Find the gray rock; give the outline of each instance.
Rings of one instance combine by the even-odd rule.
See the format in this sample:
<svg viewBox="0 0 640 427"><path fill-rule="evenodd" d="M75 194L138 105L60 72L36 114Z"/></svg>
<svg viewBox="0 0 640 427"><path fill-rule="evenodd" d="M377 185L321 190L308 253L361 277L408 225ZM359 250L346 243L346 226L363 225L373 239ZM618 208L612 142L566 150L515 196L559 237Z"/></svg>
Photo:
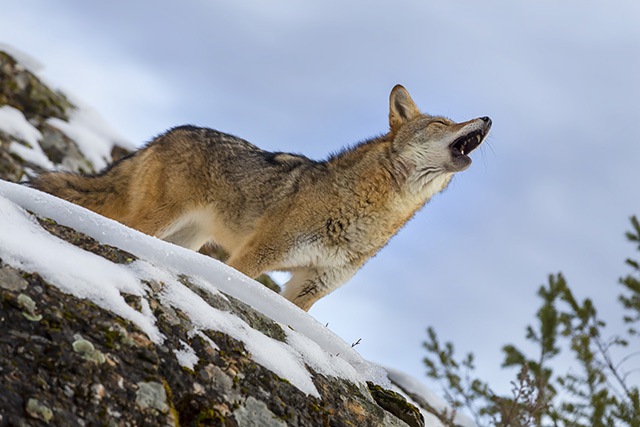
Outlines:
<svg viewBox="0 0 640 427"><path fill-rule="evenodd" d="M167 413L169 411L169 407L167 404L167 396L163 384L158 382L137 382L138 390L136 393L136 404L142 409L155 409L163 413Z"/></svg>
<svg viewBox="0 0 640 427"><path fill-rule="evenodd" d="M5 266L2 268L0 268L0 287L12 291L21 291L27 289L28 282L21 276L20 272L14 269L9 266Z"/></svg>
<svg viewBox="0 0 640 427"><path fill-rule="evenodd" d="M234 413L238 426L243 427L287 427L287 424L282 420L277 418L275 414L271 412L265 403L250 396Z"/></svg>

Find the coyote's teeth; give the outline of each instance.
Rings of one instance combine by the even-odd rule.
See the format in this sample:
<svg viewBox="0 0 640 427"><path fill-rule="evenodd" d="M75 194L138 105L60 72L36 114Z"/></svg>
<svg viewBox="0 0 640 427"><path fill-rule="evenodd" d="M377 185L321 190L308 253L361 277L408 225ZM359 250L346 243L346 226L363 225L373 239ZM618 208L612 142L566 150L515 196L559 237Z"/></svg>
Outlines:
<svg viewBox="0 0 640 427"><path fill-rule="evenodd" d="M459 138L452 143L450 147L453 151L454 155L458 155L467 156L479 146L482 142L484 135L481 131L474 131L470 133Z"/></svg>

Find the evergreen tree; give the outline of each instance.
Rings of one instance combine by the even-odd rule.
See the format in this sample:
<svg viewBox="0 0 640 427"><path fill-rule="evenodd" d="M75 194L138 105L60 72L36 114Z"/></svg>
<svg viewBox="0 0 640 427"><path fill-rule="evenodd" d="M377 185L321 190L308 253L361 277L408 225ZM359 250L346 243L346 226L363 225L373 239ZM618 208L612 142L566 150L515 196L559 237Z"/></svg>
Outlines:
<svg viewBox="0 0 640 427"><path fill-rule="evenodd" d="M536 345L537 354L529 355L513 345L504 345L503 368L517 368L517 376L512 382L511 396L501 396L494 393L487 383L473 376L475 368L473 353L460 360L456 360L453 343L441 344L433 328L427 328L427 340L424 344L427 354L424 360L428 376L438 381L443 387L445 397L455 411L464 409L471 414L479 426L519 427L530 426L575 427L640 427L640 402L639 387L629 382L629 374L639 371L640 349L638 342L639 333L637 326L640 321L640 262L628 258L625 263L633 270L619 280L624 289L619 297L624 312L623 319L629 328L621 335L604 336L606 322L600 318L592 301L588 298L582 301L576 299L562 274L550 275L546 285L541 286L538 292L541 303L533 325L526 328L526 339ZM575 363L569 372L559 372L554 364L563 348L567 348ZM640 253L640 223L635 215L631 220L632 230L625 235ZM453 426L453 414L443 412L439 417L447 426ZM618 361L612 356L616 349L624 349L626 356ZM635 343L629 350L629 342Z"/></svg>

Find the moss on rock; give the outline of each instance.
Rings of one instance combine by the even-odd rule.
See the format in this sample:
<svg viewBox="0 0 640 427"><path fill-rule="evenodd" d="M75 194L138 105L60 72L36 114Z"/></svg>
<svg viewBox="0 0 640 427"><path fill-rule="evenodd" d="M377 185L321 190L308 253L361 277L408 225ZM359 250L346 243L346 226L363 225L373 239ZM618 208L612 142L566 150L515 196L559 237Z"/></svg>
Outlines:
<svg viewBox="0 0 640 427"><path fill-rule="evenodd" d="M39 80L36 76L21 65L11 56L0 50L0 105L4 104L9 105L23 112L27 119L37 119L55 117L64 120L68 120L68 114L75 106L61 93L50 89Z"/></svg>
<svg viewBox="0 0 640 427"><path fill-rule="evenodd" d="M59 238L87 251L95 254L112 262L122 264L128 264L137 259L134 255L122 250L106 244L101 244L96 240L84 234L80 233L69 227L61 225L51 219L47 218L37 217L40 224L45 230Z"/></svg>
<svg viewBox="0 0 640 427"><path fill-rule="evenodd" d="M374 399L380 406L408 424L410 427L424 427L425 423L424 418L418 408L408 402L405 397L400 394L390 390L385 389L378 385L368 382L367 385Z"/></svg>

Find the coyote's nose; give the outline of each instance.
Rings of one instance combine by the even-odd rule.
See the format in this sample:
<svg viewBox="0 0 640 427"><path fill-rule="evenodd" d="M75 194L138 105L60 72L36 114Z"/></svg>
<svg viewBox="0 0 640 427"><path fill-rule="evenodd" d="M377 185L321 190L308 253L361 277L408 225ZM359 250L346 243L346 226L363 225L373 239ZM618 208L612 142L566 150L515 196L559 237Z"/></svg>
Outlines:
<svg viewBox="0 0 640 427"><path fill-rule="evenodd" d="M489 124L491 123L491 119L487 116L483 116L485 117L480 117L480 119Z"/></svg>

